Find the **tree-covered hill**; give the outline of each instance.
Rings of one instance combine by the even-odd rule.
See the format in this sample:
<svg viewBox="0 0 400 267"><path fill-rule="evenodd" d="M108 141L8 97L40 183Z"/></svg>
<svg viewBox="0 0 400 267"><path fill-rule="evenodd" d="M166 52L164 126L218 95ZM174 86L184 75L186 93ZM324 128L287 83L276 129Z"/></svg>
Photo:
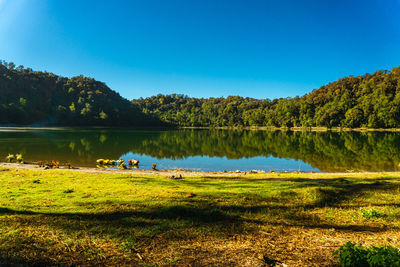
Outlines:
<svg viewBox="0 0 400 267"><path fill-rule="evenodd" d="M80 76L69 78L58 76L52 73L35 71L31 69L20 66L16 68L14 64L0 61L0 125L54 125L77 126L139 126L158 125L162 123L142 113L137 107L101 82L86 77Z"/></svg>
<svg viewBox="0 0 400 267"><path fill-rule="evenodd" d="M203 126L207 127L226 126L311 126L340 127L400 128L400 66L390 71L380 71L355 77L349 76L323 86L301 97L277 99L257 99L232 96L225 98L193 98L182 95L159 95L143 99L128 101L102 83L91 78L80 76L69 78L59 76L52 73L35 71L31 69L0 61L0 125L54 125L77 126L158 126L172 125L177 126Z"/></svg>
<svg viewBox="0 0 400 267"><path fill-rule="evenodd" d="M132 101L146 114L153 115L165 122L180 126L285 126L289 127L296 126L318 126L333 127L338 126L355 128L359 127L380 128L400 128L400 67L396 67L391 71L378 71L373 74L367 74L355 77L349 76L323 86L302 97L288 98L271 100L267 99L263 100L236 96L232 96L225 98L209 98L205 99L193 98L182 95L160 95Z"/></svg>

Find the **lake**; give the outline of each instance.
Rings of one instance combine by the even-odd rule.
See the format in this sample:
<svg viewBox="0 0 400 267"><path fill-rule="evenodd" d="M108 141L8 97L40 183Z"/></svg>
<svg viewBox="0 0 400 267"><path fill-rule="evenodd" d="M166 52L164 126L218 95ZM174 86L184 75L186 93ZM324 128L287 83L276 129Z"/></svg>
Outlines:
<svg viewBox="0 0 400 267"><path fill-rule="evenodd" d="M74 166L95 167L97 158L117 159L121 158L126 161L130 159L140 160L139 169L150 169L153 163L157 164L157 169L179 169L217 171L253 170L274 171L340 172L347 171L398 171L400 160L400 134L389 132L305 132L271 131L221 130L198 130L192 129L170 130L93 129L66 129L62 128L46 129L12 128L0 128L0 158L3 162L8 154L23 153L25 161L46 161L57 160L63 163L69 162Z"/></svg>

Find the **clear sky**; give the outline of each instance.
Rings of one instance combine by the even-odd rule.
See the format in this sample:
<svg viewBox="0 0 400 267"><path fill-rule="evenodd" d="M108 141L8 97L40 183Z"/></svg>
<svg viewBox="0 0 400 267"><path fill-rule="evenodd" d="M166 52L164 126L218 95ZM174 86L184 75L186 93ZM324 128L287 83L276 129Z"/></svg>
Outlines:
<svg viewBox="0 0 400 267"><path fill-rule="evenodd" d="M129 99L159 94L180 93L198 97L238 95L260 98L271 98L301 95L343 76L358 75L382 69L389 69L400 65L400 0L300 0L296 1L282 0L144 0L140 1L104 0L0 0L0 59L37 70L47 71L69 77L82 74L104 82L112 89Z"/></svg>

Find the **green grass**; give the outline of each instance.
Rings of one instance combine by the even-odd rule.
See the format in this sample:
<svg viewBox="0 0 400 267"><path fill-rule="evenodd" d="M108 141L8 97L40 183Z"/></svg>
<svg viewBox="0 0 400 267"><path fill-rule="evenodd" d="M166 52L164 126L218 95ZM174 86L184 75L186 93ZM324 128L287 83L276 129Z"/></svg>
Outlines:
<svg viewBox="0 0 400 267"><path fill-rule="evenodd" d="M8 263L32 265L65 265L100 264L109 265L126 264L148 266L166 265L245 265L252 257L261 260L264 254L269 254L284 262L315 264L334 261L326 250L333 251L349 240L385 243L389 232L395 246L399 244L398 236L400 211L400 179L398 174L347 174L335 175L313 174L261 174L247 175L239 178L187 177L183 174L183 180L174 180L159 176L147 176L132 174L102 174L67 171L32 171L12 169L0 169L0 264ZM327 243L332 245L319 251L312 246L324 247ZM369 233L365 240L365 233Z"/></svg>
<svg viewBox="0 0 400 267"><path fill-rule="evenodd" d="M392 246L372 246L369 248L365 248L360 244L356 244L348 242L335 251L333 255L338 261L340 265L344 267L361 266L368 266L375 267L373 266L386 267L393 267L400 266L400 250Z"/></svg>

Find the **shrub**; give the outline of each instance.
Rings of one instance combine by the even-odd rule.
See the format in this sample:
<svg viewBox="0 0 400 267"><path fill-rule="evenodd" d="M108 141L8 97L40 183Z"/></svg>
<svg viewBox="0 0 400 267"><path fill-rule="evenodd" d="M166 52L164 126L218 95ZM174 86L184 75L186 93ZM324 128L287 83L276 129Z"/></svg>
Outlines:
<svg viewBox="0 0 400 267"><path fill-rule="evenodd" d="M346 244L342 246L336 251L333 254L336 260L338 260L340 265L348 267L353 266L368 266L367 258L368 252L362 247L361 243L357 246L351 242L347 242Z"/></svg>
<svg viewBox="0 0 400 267"><path fill-rule="evenodd" d="M362 213L362 216L367 219L373 219L383 217L385 216L385 214L379 211L372 209L367 210L363 209L360 209Z"/></svg>
<svg viewBox="0 0 400 267"><path fill-rule="evenodd" d="M15 159L15 155L13 154L9 154L6 158L7 162L11 163L9 162L11 162Z"/></svg>
<svg viewBox="0 0 400 267"><path fill-rule="evenodd" d="M339 261L339 265L348 267L357 266L380 266L384 267L389 266L400 266L400 252L398 249L391 246L373 246L369 248L365 248L360 244L357 245L351 242L347 242L345 245L341 246L338 250L333 253L335 259Z"/></svg>
<svg viewBox="0 0 400 267"><path fill-rule="evenodd" d="M16 157L16 161L21 164L22 162L23 164L23 158L22 154L16 154L15 157Z"/></svg>

